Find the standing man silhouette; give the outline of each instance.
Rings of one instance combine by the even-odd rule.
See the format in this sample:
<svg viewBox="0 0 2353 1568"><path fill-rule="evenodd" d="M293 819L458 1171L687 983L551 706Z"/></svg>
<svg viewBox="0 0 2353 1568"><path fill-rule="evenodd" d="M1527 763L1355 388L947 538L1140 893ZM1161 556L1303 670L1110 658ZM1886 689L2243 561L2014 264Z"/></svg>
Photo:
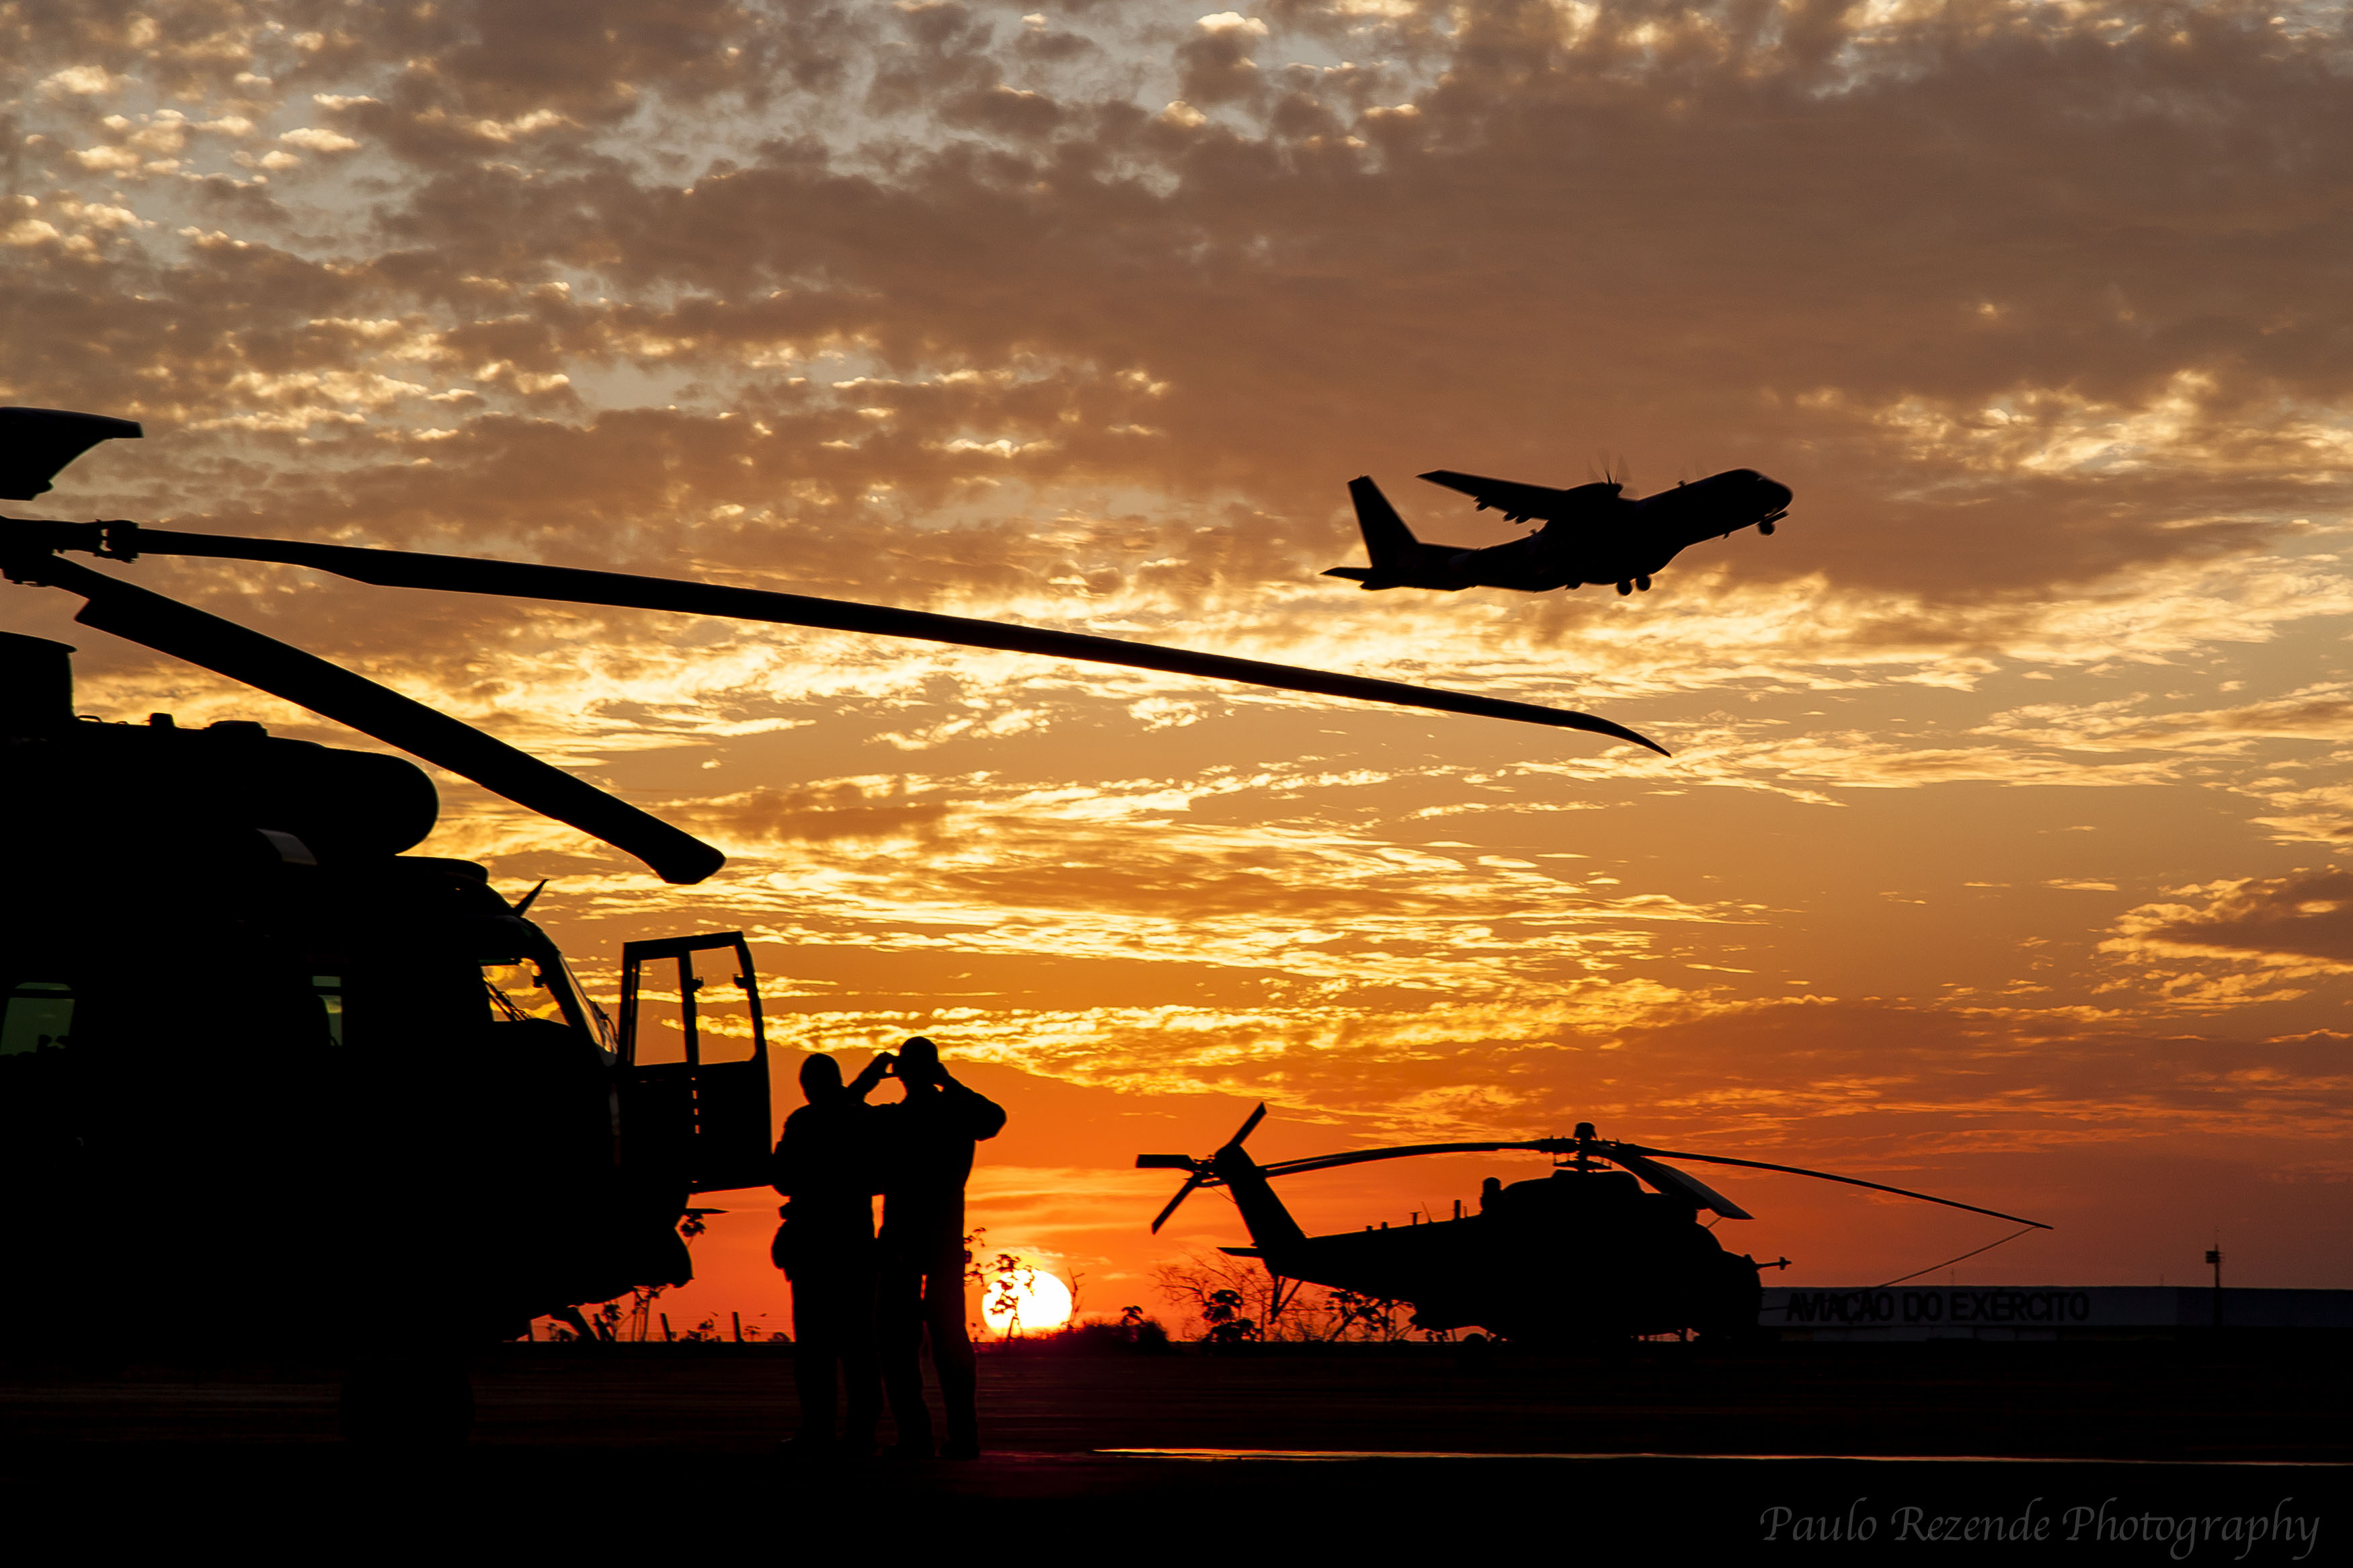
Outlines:
<svg viewBox="0 0 2353 1568"><path fill-rule="evenodd" d="M773 1257L791 1282L796 1384L801 1411L798 1433L786 1447L796 1456L822 1456L836 1451L835 1418L838 1375L847 1385L847 1414L838 1450L856 1459L871 1457L881 1406L875 1336L876 1250L871 1198L881 1188L877 1115L863 1100L888 1070L890 1058L881 1055L847 1087L833 1058L814 1053L802 1063L798 1079L807 1103L787 1119L775 1153L774 1186L787 1198Z"/></svg>
<svg viewBox="0 0 2353 1568"><path fill-rule="evenodd" d="M923 1399L920 1357L926 1331L947 1420L946 1458L977 1458L976 1361L965 1321L965 1268L964 1191L978 1142L996 1136L1008 1119L1002 1108L947 1075L933 1041L920 1037L906 1040L892 1067L906 1098L873 1109L884 1157L877 1317L882 1375L902 1456L928 1458L933 1455L932 1422Z"/></svg>

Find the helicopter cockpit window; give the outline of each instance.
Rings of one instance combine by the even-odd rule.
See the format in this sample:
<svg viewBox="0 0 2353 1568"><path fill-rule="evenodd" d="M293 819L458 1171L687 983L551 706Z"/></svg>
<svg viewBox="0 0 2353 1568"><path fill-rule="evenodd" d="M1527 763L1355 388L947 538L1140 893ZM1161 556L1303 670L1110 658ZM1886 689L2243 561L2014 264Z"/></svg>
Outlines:
<svg viewBox="0 0 2353 1568"><path fill-rule="evenodd" d="M568 1023L558 994L543 973L541 960L525 958L517 960L483 962L481 968L485 983L490 1018L493 1022L517 1022L537 1019L558 1023Z"/></svg>
<svg viewBox="0 0 2353 1568"><path fill-rule="evenodd" d="M568 964L564 963L563 972L599 1047L610 1057L619 1049L617 1031L602 1005L588 994Z"/></svg>
<svg viewBox="0 0 2353 1568"><path fill-rule="evenodd" d="M0 1019L0 1056L31 1054L66 1047L71 1030L74 999L69 984L52 981L21 981L9 988Z"/></svg>

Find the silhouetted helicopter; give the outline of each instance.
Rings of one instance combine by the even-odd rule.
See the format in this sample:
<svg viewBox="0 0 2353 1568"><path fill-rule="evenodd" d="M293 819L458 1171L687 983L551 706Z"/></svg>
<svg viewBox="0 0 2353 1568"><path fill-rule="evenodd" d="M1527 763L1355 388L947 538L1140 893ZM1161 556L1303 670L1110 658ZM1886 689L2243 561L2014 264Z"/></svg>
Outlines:
<svg viewBox="0 0 2353 1568"><path fill-rule="evenodd" d="M1312 1282L1378 1300L1411 1302L1414 1326L1438 1331L1474 1326L1512 1340L1546 1344L1695 1331L1706 1337L1741 1337L1756 1331L1761 1302L1760 1268L1788 1266L1730 1254L1696 1217L1701 1209L1732 1220L1753 1216L1687 1173L1659 1162L1675 1159L1792 1173L1894 1194L2048 1230L2048 1226L1929 1194L1818 1171L1751 1160L1655 1149L1599 1137L1591 1123L1578 1123L1572 1138L1434 1143L1355 1152L1258 1165L1241 1147L1267 1113L1261 1103L1229 1141L1206 1160L1179 1155L1139 1155L1136 1168L1186 1170L1189 1177L1151 1225L1155 1233L1195 1190L1222 1186L1231 1193L1254 1245L1220 1250L1261 1261L1277 1279ZM1505 1184L1490 1178L1476 1214L1407 1226L1308 1237L1273 1194L1271 1178L1371 1162L1433 1154L1528 1150L1560 1157L1550 1176Z"/></svg>
<svg viewBox="0 0 2353 1568"><path fill-rule="evenodd" d="M1556 489L1438 469L1418 477L1475 497L1479 510L1500 509L1511 522L1541 520L1546 526L1525 538L1485 548L1453 547L1418 541L1369 476L1351 480L1349 488L1372 564L1330 569L1323 574L1356 580L1364 589L1413 587L1447 591L1488 585L1535 593L1615 582L1620 595L1650 589L1651 578L1688 545L1753 525L1770 535L1793 499L1791 489L1751 469L1736 468L1638 500L1626 498L1615 480Z"/></svg>
<svg viewBox="0 0 2353 1568"><path fill-rule="evenodd" d="M617 1029L580 989L552 941L475 864L406 854L432 830L439 804L428 775L404 759L271 737L256 722L111 724L76 719L66 645L0 634L0 796L12 860L0 939L0 1333L195 1349L382 1347L346 1381L347 1426L362 1435L454 1436L471 1410L458 1349L644 1286L685 1283L692 1268L678 1227L692 1194L765 1184L773 1123L756 977L740 932L627 943ZM775 593L591 571L91 523L0 520L0 574L81 595L79 622L231 677L425 759L638 857L669 882L700 882L723 863L715 847L456 720L282 643L61 557L73 550L123 563L156 553L294 563L372 582L621 605L907 636L1585 730L1652 745L1609 721L1536 706L1102 638ZM0 495L27 500L98 440L140 436L136 424L58 410L0 409ZM640 1026L648 1007L675 998L678 1037Z"/></svg>

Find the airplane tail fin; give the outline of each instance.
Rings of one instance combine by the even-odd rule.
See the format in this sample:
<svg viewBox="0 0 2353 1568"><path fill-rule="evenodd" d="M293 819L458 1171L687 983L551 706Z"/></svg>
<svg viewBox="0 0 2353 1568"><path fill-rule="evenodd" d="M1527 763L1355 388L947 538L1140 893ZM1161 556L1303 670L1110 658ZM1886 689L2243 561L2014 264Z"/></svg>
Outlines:
<svg viewBox="0 0 2353 1568"><path fill-rule="evenodd" d="M1371 477L1361 477L1350 481L1348 488L1375 572L1386 565L1400 565L1412 557L1419 542Z"/></svg>
<svg viewBox="0 0 2353 1568"><path fill-rule="evenodd" d="M1328 570L1322 574L1358 581L1366 588L1397 586L1422 547L1375 482L1369 476L1351 479L1348 487L1370 560L1369 568L1342 567Z"/></svg>

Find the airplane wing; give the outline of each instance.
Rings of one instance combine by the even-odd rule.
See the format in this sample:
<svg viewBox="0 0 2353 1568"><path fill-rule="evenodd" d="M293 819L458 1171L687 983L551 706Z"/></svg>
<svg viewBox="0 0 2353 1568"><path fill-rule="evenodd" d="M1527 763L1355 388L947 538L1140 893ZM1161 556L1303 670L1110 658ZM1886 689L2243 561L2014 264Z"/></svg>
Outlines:
<svg viewBox="0 0 2353 1568"><path fill-rule="evenodd" d="M1439 469L1419 475L1420 479L1472 496L1482 510L1501 510L1511 521L1530 519L1558 521L1598 509L1615 500L1621 487L1610 482L1593 483L1564 489Z"/></svg>

